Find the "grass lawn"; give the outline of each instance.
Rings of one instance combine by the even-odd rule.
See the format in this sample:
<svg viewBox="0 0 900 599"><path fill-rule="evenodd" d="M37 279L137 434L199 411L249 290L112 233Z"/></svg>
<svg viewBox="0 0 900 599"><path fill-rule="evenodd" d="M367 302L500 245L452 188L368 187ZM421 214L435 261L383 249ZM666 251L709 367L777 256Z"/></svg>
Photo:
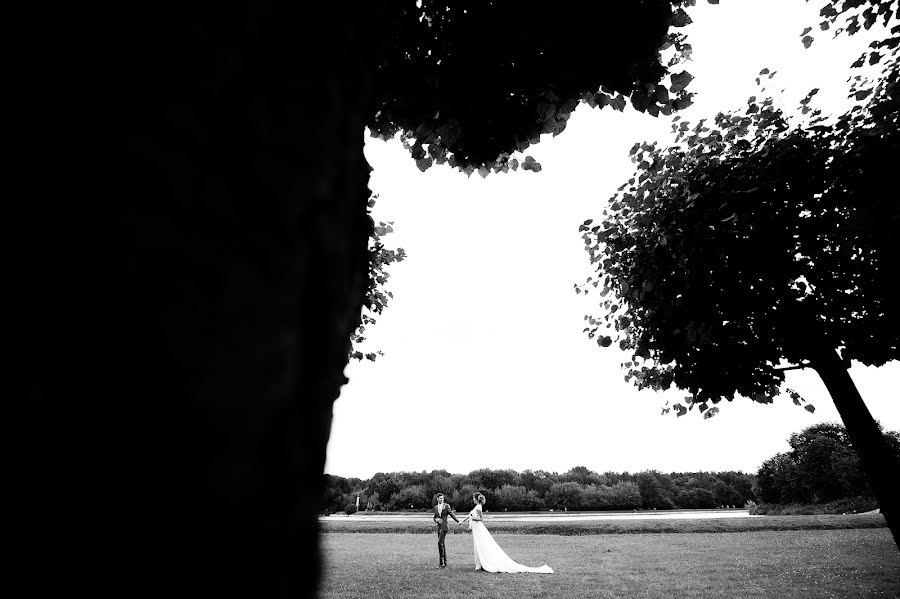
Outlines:
<svg viewBox="0 0 900 599"><path fill-rule="evenodd" d="M900 555L887 528L882 528L715 533L586 535L516 534L497 532L494 537L513 559L534 567L547 563L555 570L555 575L475 573L471 535L451 531L446 540L450 568L436 570L437 560L436 534L380 533L336 533L320 535L325 564L320 597L332 599L381 597L388 598L445 599L530 598L657 597L694 599L759 597L763 598L876 597L900 598Z"/></svg>

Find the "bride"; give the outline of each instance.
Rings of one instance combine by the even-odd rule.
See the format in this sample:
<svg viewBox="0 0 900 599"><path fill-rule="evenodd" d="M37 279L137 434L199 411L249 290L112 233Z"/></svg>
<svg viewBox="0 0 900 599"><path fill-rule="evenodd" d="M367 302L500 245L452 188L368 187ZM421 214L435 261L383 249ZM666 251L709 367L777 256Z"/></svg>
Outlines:
<svg viewBox="0 0 900 599"><path fill-rule="evenodd" d="M539 573L553 573L552 569L546 564L540 567L530 567L522 565L514 561L501 549L483 523L482 507L485 502L485 496L477 492L473 497L474 507L467 517L462 520L460 524L468 520L470 529L473 537L476 565L475 569L495 573L499 572L506 573L522 573L526 572Z"/></svg>

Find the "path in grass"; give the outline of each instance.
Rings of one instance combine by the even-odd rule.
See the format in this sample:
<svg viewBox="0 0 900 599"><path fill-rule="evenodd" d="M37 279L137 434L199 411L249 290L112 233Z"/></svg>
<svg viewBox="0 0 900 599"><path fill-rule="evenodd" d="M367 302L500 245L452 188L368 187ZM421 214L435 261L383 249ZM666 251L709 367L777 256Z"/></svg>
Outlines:
<svg viewBox="0 0 900 599"><path fill-rule="evenodd" d="M665 520L698 519L747 518L761 518L765 516L750 515L748 509L696 509L692 510L655 510L595 512L489 512L492 521L559 523L617 519L632 520L650 519ZM431 521L432 516L431 512L417 513L377 512L359 512L352 515L342 514L334 514L327 516L320 516L319 520L323 522L351 522L355 521L376 522L392 522Z"/></svg>
<svg viewBox="0 0 900 599"><path fill-rule="evenodd" d="M331 599L384 597L389 598L443 599L534 598L654 597L681 598L757 597L771 599L782 597L900 597L900 555L887 528L862 529L663 534L566 536L548 535L495 534L495 538L514 560L533 566L548 563L557 572L552 575L522 574L489 574L475 571L471 535L455 534L447 538L450 569L437 571L436 535L335 533L320 536L325 561L321 597Z"/></svg>

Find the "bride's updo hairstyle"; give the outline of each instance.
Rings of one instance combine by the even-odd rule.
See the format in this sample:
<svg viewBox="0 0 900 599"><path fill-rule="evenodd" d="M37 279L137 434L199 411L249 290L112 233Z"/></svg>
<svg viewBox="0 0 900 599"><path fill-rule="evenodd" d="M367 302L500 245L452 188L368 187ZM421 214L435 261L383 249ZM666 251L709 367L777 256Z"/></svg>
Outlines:
<svg viewBox="0 0 900 599"><path fill-rule="evenodd" d="M486 501L486 499L484 495L480 493L475 493L477 494L473 494L473 496L479 504L484 505Z"/></svg>

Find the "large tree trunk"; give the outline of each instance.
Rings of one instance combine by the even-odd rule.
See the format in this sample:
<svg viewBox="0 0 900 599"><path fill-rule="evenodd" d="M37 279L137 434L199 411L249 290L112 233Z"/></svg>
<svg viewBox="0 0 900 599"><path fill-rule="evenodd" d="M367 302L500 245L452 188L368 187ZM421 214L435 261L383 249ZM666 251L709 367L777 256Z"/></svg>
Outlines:
<svg viewBox="0 0 900 599"><path fill-rule="evenodd" d="M366 211L368 169L362 152L364 109L372 78L373 36L382 34L374 16L334 3L251 3L241 7L171 3L139 8L123 2L100 9L80 3L28 4L24 13L5 17L0 135L7 156L0 194L9 212L4 219L5 270L4 354L13 356L5 383L6 493L12 498L7 543L17 554L7 566L21 589L42 597L79 589L97 597L312 597L318 576L317 519L332 405L343 383L351 330L356 326L366 286L369 221Z"/></svg>
<svg viewBox="0 0 900 599"><path fill-rule="evenodd" d="M900 548L900 470L900 459L892 451L867 408L847 370L846 364L841 360L836 351L822 347L811 362L831 395L860 459L883 515L890 529L896 544Z"/></svg>

